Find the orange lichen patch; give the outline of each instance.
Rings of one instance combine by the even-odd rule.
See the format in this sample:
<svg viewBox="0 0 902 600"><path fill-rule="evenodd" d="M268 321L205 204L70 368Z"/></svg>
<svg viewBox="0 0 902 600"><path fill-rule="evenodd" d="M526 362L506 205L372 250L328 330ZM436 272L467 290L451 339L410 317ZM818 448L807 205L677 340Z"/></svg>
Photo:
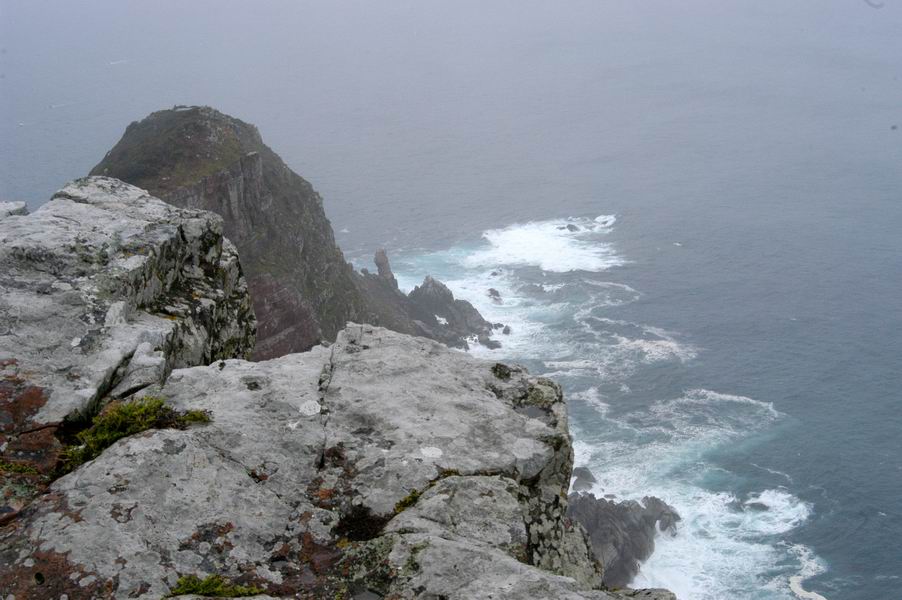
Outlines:
<svg viewBox="0 0 902 600"><path fill-rule="evenodd" d="M51 552L36 551L24 559L16 559L11 568L0 570L0 589L10 596L17 598L59 598L66 595L70 598L100 598L111 597L118 586L117 580L104 580L92 573L87 572L80 566L71 564L66 554ZM4 559L13 557L0 556L0 563Z"/></svg>
<svg viewBox="0 0 902 600"><path fill-rule="evenodd" d="M44 490L51 480L63 446L55 436L58 424L36 424L32 419L47 402L47 396L44 389L30 383L18 375L16 359L4 359L0 364L0 368L8 373L0 377L0 447L4 448L0 456L0 525L10 521L36 496Z"/></svg>
<svg viewBox="0 0 902 600"><path fill-rule="evenodd" d="M317 499L323 502L331 500L335 493L335 490L331 488L321 488L316 491L316 495Z"/></svg>
<svg viewBox="0 0 902 600"><path fill-rule="evenodd" d="M197 528L190 538L180 543L179 550L191 550L201 554L206 554L213 553L222 555L227 554L234 548L234 544L225 536L236 528L232 522L220 523L213 523L203 524ZM201 548L206 548L205 552L201 552Z"/></svg>
<svg viewBox="0 0 902 600"><path fill-rule="evenodd" d="M329 573L342 556L342 553L332 545L318 543L314 537L310 532L305 532L302 537L302 548L299 557L302 562L309 565L313 572L318 575L325 575Z"/></svg>

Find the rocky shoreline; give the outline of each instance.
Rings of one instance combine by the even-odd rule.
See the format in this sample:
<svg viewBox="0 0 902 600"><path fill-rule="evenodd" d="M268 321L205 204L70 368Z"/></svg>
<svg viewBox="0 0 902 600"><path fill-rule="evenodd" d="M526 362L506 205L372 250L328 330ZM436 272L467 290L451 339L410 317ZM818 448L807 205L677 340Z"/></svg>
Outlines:
<svg viewBox="0 0 902 600"><path fill-rule="evenodd" d="M217 589L265 598L674 598L664 590L608 591L583 527L567 516L573 456L565 403L558 385L515 366L481 361L436 342L367 325L347 325L332 344L262 362L251 362L256 322L236 252L222 234L221 219L208 212L173 207L132 186L110 178L94 177L73 182L32 215L0 218L0 330L3 526L0 530L0 593L5 598L153 598L183 594L213 581ZM138 406L148 398L161 399L174 414L203 416L123 437L66 475L59 471L59 459L90 429L123 406Z"/></svg>

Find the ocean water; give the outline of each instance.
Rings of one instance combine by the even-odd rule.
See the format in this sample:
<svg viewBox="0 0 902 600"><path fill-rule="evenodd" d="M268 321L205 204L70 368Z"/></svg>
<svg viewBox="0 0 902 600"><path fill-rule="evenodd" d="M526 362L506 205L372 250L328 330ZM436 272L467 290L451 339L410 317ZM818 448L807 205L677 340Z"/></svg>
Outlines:
<svg viewBox="0 0 902 600"><path fill-rule="evenodd" d="M634 584L668 586L683 600L769 599L892 600L902 597L902 134L902 2L858 0L660 1L349 1L220 1L125 3L114 0L0 0L0 198L38 205L67 180L86 173L118 139L128 121L173 104L209 104L258 125L266 141L321 192L342 249L362 267L377 247L387 247L401 285L409 288L431 273L491 318L512 326L501 350L473 349L486 357L518 361L563 383L569 400L578 462L592 468L599 480L596 492L630 499L653 493L675 506L684 518L675 537L662 536ZM488 298L488 288L500 291L500 305Z"/></svg>

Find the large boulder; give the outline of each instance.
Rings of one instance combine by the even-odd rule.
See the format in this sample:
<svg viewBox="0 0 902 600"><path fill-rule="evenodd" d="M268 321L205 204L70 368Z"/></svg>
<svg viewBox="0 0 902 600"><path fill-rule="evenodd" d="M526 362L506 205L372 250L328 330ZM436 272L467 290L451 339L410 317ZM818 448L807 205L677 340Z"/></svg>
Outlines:
<svg viewBox="0 0 902 600"><path fill-rule="evenodd" d="M54 471L61 446L57 436L61 427L74 427L92 417L109 399L125 397L164 379L172 369L250 355L254 341L255 321L236 252L222 234L222 219L210 213L176 208L114 178L93 177L72 182L30 216L8 216L0 221L0 463L17 465L15 470L0 468L0 523L16 514Z"/></svg>

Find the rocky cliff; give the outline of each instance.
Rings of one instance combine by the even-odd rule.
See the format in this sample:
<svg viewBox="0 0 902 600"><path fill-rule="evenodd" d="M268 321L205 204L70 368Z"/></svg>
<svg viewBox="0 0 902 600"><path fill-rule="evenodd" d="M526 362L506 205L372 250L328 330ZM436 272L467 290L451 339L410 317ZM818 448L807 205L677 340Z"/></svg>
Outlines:
<svg viewBox="0 0 902 600"><path fill-rule="evenodd" d="M206 107L183 107L156 112L128 126L121 140L92 171L92 175L109 175L139 186L175 206L209 210L223 216L226 236L235 243L241 255L259 325L256 359L265 359L308 349L323 340L333 340L348 320L384 325L397 331L430 337L458 347L467 347L466 337L489 339L484 331L459 331L442 326L432 313L424 316L391 280L357 274L344 258L335 241L333 231L323 209L322 200L309 183L291 170L264 142L254 126Z"/></svg>
<svg viewBox="0 0 902 600"><path fill-rule="evenodd" d="M64 432L91 418L104 402L132 394L164 378L174 368L204 364L223 358L248 356L253 348L255 321L234 247L222 237L222 219L208 212L177 209L149 196L142 190L109 178L91 178L68 185L31 216L5 215L0 223L0 465L18 465L16 472L4 466L0 522L16 514L56 471Z"/></svg>
<svg viewBox="0 0 902 600"><path fill-rule="evenodd" d="M0 472L7 509L0 533L0 598L142 598L253 595L260 598L448 598L673 599L667 591L601 591L601 570L580 527L566 517L573 454L560 387L514 366L480 361L438 343L366 325L348 325L333 344L263 362L242 361L252 347L254 321L237 258L221 234L220 218L208 213L172 207L131 186L106 178L89 178L66 187L35 214L0 219L1 302ZM95 447L83 464L59 463ZM147 420L151 408L166 418Z"/></svg>

